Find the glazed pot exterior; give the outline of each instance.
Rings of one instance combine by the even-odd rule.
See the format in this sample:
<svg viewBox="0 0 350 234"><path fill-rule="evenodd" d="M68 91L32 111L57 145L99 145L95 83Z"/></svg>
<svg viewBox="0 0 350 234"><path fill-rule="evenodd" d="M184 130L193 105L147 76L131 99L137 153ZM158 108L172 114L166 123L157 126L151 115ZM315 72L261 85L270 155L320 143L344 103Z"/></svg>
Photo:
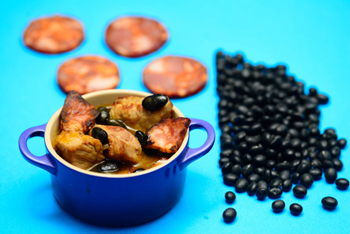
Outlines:
<svg viewBox="0 0 350 234"><path fill-rule="evenodd" d="M52 143L59 132L59 123L60 109L55 113L47 124L29 128L21 134L19 141L19 147L22 154L28 162L45 170L51 174L51 179L54 196L63 209L75 217L84 221L98 225L107 226L128 226L140 224L154 219L165 213L175 205L183 194L187 165L209 152L215 141L215 132L212 126L204 120L192 119L184 140L179 150L162 165L136 173L121 175L98 173L80 169L67 162L55 152ZM117 97L133 95L145 97L151 94L141 92L122 90L110 90L97 92L82 96L94 106L113 102ZM35 136L44 137L47 154L40 157L34 155L28 150L27 140ZM190 131L199 128L204 129L207 133L207 139L201 147L194 149L188 147ZM184 115L174 106L174 117L181 117Z"/></svg>
<svg viewBox="0 0 350 234"><path fill-rule="evenodd" d="M105 226L129 226L146 222L155 219L170 210L179 200L183 192L186 174L186 168L181 170L179 166L181 163L180 156L178 159L173 161L169 164L153 172L138 176L123 178L107 178L95 176L88 176L69 168L57 161L57 175L51 175L53 191L57 201L68 213L84 221L95 224Z"/></svg>

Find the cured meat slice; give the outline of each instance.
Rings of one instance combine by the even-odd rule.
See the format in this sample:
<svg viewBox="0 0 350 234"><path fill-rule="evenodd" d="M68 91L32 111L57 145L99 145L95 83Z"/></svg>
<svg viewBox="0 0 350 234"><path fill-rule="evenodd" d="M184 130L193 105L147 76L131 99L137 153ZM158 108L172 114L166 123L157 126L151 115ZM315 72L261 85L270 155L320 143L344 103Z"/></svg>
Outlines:
<svg viewBox="0 0 350 234"><path fill-rule="evenodd" d="M60 129L63 131L72 132L74 131L86 133L95 123L97 118L100 113L97 109L80 96L76 91L71 91L67 96L63 107L61 113Z"/></svg>
<svg viewBox="0 0 350 234"><path fill-rule="evenodd" d="M168 118L172 117L172 108L173 106L171 101L169 99L165 106L155 111L151 111L147 110L143 107L142 102L144 98L142 97L130 96L128 97L120 97L114 102L110 111L110 115L112 119L122 120L125 124L132 128L145 132L147 130L152 126L162 120Z"/></svg>
<svg viewBox="0 0 350 234"><path fill-rule="evenodd" d="M116 160L120 161L124 161L131 162L135 164L141 162L141 155L142 149L140 144L136 137L130 133L125 129L121 127L115 126L95 125L95 127L99 127L107 132L108 136L109 147L106 150L107 156Z"/></svg>
<svg viewBox="0 0 350 234"><path fill-rule="evenodd" d="M76 58L72 59L65 62L59 67L57 74L57 81L60 87L65 93L69 93L70 91L74 90L80 94L84 94L95 91L108 89L112 89L117 87L120 80L118 66L105 58L98 56L84 56Z"/></svg>
<svg viewBox="0 0 350 234"><path fill-rule="evenodd" d="M191 121L190 119L182 117L178 117L180 118L166 119L158 123L153 126L146 132L146 136L148 137L147 141L144 146L145 148L150 149L155 149L161 152L166 153L176 153L182 143L185 136L187 130Z"/></svg>
<svg viewBox="0 0 350 234"><path fill-rule="evenodd" d="M105 38L107 44L111 50L118 54L122 56L129 57L140 57L151 53L157 50L165 44L168 38L168 34L164 26L159 22L155 20L147 18L139 17L121 17L112 22L108 27L106 31Z"/></svg>
<svg viewBox="0 0 350 234"><path fill-rule="evenodd" d="M80 45L84 38L83 25L77 20L69 17L63 16L53 16L51 17L46 17L34 20L28 26L25 31L23 35L23 40L25 45L30 48L36 51L44 53L53 54L61 53L69 51L74 49Z"/></svg>
<svg viewBox="0 0 350 234"><path fill-rule="evenodd" d="M105 158L103 154L103 146L99 140L87 135L85 135L81 132L70 132L62 131L56 138L54 143L54 147L57 153L65 160L73 165L78 167L82 169L87 169L91 167L95 164L103 161Z"/></svg>
<svg viewBox="0 0 350 234"><path fill-rule="evenodd" d="M208 77L207 73L207 69L199 62L193 59L189 58L174 56L167 56L155 60L150 63L146 67L143 72L143 82L146 87L153 93L161 93L166 95L172 98L180 98L190 96L197 93L203 89L207 82Z"/></svg>

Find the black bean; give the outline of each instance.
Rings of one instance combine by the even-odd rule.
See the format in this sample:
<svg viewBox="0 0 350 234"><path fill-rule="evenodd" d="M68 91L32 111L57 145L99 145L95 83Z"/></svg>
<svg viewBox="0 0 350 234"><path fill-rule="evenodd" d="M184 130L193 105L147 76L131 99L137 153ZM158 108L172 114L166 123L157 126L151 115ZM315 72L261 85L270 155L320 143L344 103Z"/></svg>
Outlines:
<svg viewBox="0 0 350 234"><path fill-rule="evenodd" d="M101 144L104 145L108 144L109 143L108 139L108 135L106 131L101 128L97 127L94 127L91 132L91 136L96 139L100 140Z"/></svg>
<svg viewBox="0 0 350 234"><path fill-rule="evenodd" d="M235 186L236 192L240 193L245 192L249 184L248 180L247 180L243 178L239 179L235 184Z"/></svg>
<svg viewBox="0 0 350 234"><path fill-rule="evenodd" d="M256 195L258 200L263 200L267 197L268 193L268 189L264 187L260 188L258 186L257 192L256 190Z"/></svg>
<svg viewBox="0 0 350 234"><path fill-rule="evenodd" d="M132 172L135 173L136 173L144 171L146 169L140 168L139 168L134 171Z"/></svg>
<svg viewBox="0 0 350 234"><path fill-rule="evenodd" d="M249 183L254 182L258 182L262 179L261 178L258 174L253 174L249 175L247 179L248 179Z"/></svg>
<svg viewBox="0 0 350 234"><path fill-rule="evenodd" d="M289 170L290 168L290 163L287 161L283 161L285 162L278 163L275 168L277 172L278 171Z"/></svg>
<svg viewBox="0 0 350 234"><path fill-rule="evenodd" d="M318 100L319 104L327 104L329 100L329 99L326 95L322 94L317 94L317 96L316 96Z"/></svg>
<svg viewBox="0 0 350 234"><path fill-rule="evenodd" d="M224 164L221 168L222 174L224 175L230 172L231 172L232 166L233 168L233 164L232 162L228 162Z"/></svg>
<svg viewBox="0 0 350 234"><path fill-rule="evenodd" d="M229 157L231 157L233 153L233 150L231 149L227 149L222 151L221 150L220 157L220 158Z"/></svg>
<svg viewBox="0 0 350 234"><path fill-rule="evenodd" d="M268 195L270 199L275 199L280 198L283 192L282 192L281 188L277 187L272 187L274 188L270 188L268 191Z"/></svg>
<svg viewBox="0 0 350 234"><path fill-rule="evenodd" d="M229 223L233 222L237 215L237 213L235 209L233 208L228 208L223 212L223 216L224 222Z"/></svg>
<svg viewBox="0 0 350 234"><path fill-rule="evenodd" d="M141 131L136 131L135 136L138 140L140 142L141 146L143 146L147 140L147 136Z"/></svg>
<svg viewBox="0 0 350 234"><path fill-rule="evenodd" d="M289 180L291 178L291 174L289 170L284 170L280 172L279 175L279 176L282 181L285 180Z"/></svg>
<svg viewBox="0 0 350 234"><path fill-rule="evenodd" d="M235 201L236 197L235 193L234 193L230 191L229 191L225 193L225 199L227 203L231 204Z"/></svg>
<svg viewBox="0 0 350 234"><path fill-rule="evenodd" d="M324 150L323 150L319 152L318 157L320 161L329 160L331 160L331 155L328 151Z"/></svg>
<svg viewBox="0 0 350 234"><path fill-rule="evenodd" d="M301 141L297 138L295 138L291 140L290 143L290 147L295 150L297 150L295 151L301 150Z"/></svg>
<svg viewBox="0 0 350 234"><path fill-rule="evenodd" d="M151 111L155 111L160 109L165 106L168 101L168 97L166 95L160 94L153 94L155 95L147 96L147 97L143 99L142 104L143 107L147 110Z"/></svg>
<svg viewBox="0 0 350 234"><path fill-rule="evenodd" d="M224 157L220 159L219 162L220 167L221 167L225 164L229 162L230 162L230 158L226 157Z"/></svg>
<svg viewBox="0 0 350 234"><path fill-rule="evenodd" d="M108 120L107 118L106 125L116 126L126 128L125 122L124 124L121 120L117 120L109 118Z"/></svg>
<svg viewBox="0 0 350 234"><path fill-rule="evenodd" d="M327 150L328 148L328 142L325 140L320 140L317 145L318 150Z"/></svg>
<svg viewBox="0 0 350 234"><path fill-rule="evenodd" d="M322 168L322 162L321 161L317 159L313 159L311 162L312 167L315 168Z"/></svg>
<svg viewBox="0 0 350 234"><path fill-rule="evenodd" d="M333 166L337 171L341 171L343 167L343 164L340 159L336 158L333 158L332 160Z"/></svg>
<svg viewBox="0 0 350 234"><path fill-rule="evenodd" d="M271 170L271 179L274 179L279 177L279 173L276 171L275 170Z"/></svg>
<svg viewBox="0 0 350 234"><path fill-rule="evenodd" d="M108 109L105 107L102 106L98 108L98 109L100 113L101 114L97 117L96 122L99 124L105 124L108 119L109 119L110 115Z"/></svg>
<svg viewBox="0 0 350 234"><path fill-rule="evenodd" d="M333 168L329 168L325 170L324 175L325 173L326 182L329 183L334 183L334 182L337 178L337 171Z"/></svg>
<svg viewBox="0 0 350 234"><path fill-rule="evenodd" d="M277 200L273 202L272 205L273 212L278 213L282 212L284 210L285 206L285 204L283 200Z"/></svg>
<svg viewBox="0 0 350 234"><path fill-rule="evenodd" d="M325 160L323 161L322 162L322 167L323 169L334 168L334 166L332 160Z"/></svg>
<svg viewBox="0 0 350 234"><path fill-rule="evenodd" d="M234 138L233 138L236 144L238 144L243 141L245 140L246 134L245 132L241 131L242 132L237 132L239 133L235 134Z"/></svg>
<svg viewBox="0 0 350 234"><path fill-rule="evenodd" d="M270 142L270 144L271 148L278 149L282 144L282 137L277 135L275 136L273 136Z"/></svg>
<svg viewBox="0 0 350 234"><path fill-rule="evenodd" d="M332 146L330 153L333 158L335 157L339 157L341 152L340 153L340 148L338 146L334 146L333 148Z"/></svg>
<svg viewBox="0 0 350 234"><path fill-rule="evenodd" d="M323 207L327 210L334 210L338 204L338 203L336 199L332 197L324 197L321 202L322 202Z"/></svg>
<svg viewBox="0 0 350 234"><path fill-rule="evenodd" d="M346 139L339 139L337 143L338 146L342 149L344 149L345 148L347 143Z"/></svg>
<svg viewBox="0 0 350 234"><path fill-rule="evenodd" d="M289 168L290 172L295 172L300 164L300 160L293 160L290 164L290 170Z"/></svg>
<svg viewBox="0 0 350 234"><path fill-rule="evenodd" d="M302 206L296 203L294 203L290 205L290 210L292 215L296 215L294 216L300 215L303 210Z"/></svg>
<svg viewBox="0 0 350 234"><path fill-rule="evenodd" d="M313 176L314 180L318 180L321 179L322 175L322 170L318 168L312 168L314 169L310 169L309 173Z"/></svg>
<svg viewBox="0 0 350 234"><path fill-rule="evenodd" d="M266 155L267 158L271 159L275 159L277 155L277 154L276 150L268 148L267 150L266 148L264 155Z"/></svg>
<svg viewBox="0 0 350 234"><path fill-rule="evenodd" d="M265 165L265 167L269 169L273 169L276 165L276 162L273 160L268 160Z"/></svg>
<svg viewBox="0 0 350 234"><path fill-rule="evenodd" d="M235 164L240 164L238 165L244 166L244 164L240 156L234 155L236 156L232 156L231 158L231 162Z"/></svg>
<svg viewBox="0 0 350 234"><path fill-rule="evenodd" d="M259 135L255 135L257 136L246 136L246 144L252 146L252 145L256 145L259 144L260 140L261 139Z"/></svg>
<svg viewBox="0 0 350 234"><path fill-rule="evenodd" d="M293 189L293 193L295 197L300 198L306 197L305 196L307 193L307 189L302 185L296 185Z"/></svg>
<svg viewBox="0 0 350 234"><path fill-rule="evenodd" d="M284 180L282 183L282 188L284 192L287 192L291 190L292 185L292 181L290 180Z"/></svg>
<svg viewBox="0 0 350 234"><path fill-rule="evenodd" d="M253 159L253 162L255 167L260 167L265 165L267 160L266 161L266 157L264 155L258 154L260 155L256 155Z"/></svg>
<svg viewBox="0 0 350 234"><path fill-rule="evenodd" d="M300 178L300 173L297 172L293 174L291 179L294 184L298 183Z"/></svg>
<svg viewBox="0 0 350 234"><path fill-rule="evenodd" d="M239 177L236 175L232 173L230 173L225 175L224 174L223 180L225 185L232 186L234 186L237 181L238 181Z"/></svg>
<svg viewBox="0 0 350 234"><path fill-rule="evenodd" d="M269 183L270 188L277 187L278 187L278 188L282 186L282 180L278 178L274 178L276 179L271 180L270 185Z"/></svg>
<svg viewBox="0 0 350 234"><path fill-rule="evenodd" d="M297 170L298 173L302 174L308 172L311 168L311 164L309 163L310 164L302 162L301 163L298 167Z"/></svg>
<svg viewBox="0 0 350 234"><path fill-rule="evenodd" d="M257 182L252 182L248 185L247 190L247 192L249 196L252 196L256 193L257 189L258 185L257 187Z"/></svg>
<svg viewBox="0 0 350 234"><path fill-rule="evenodd" d="M264 167L255 167L253 171L255 174L262 175L265 169Z"/></svg>
<svg viewBox="0 0 350 234"><path fill-rule="evenodd" d="M105 172L114 172L118 171L120 167L120 163L116 161L112 160L110 160L103 162L104 163L98 165L96 168L97 171L102 173Z"/></svg>
<svg viewBox="0 0 350 234"><path fill-rule="evenodd" d="M253 157L249 154L244 154L242 158L243 163L248 164L252 163L253 159Z"/></svg>
<svg viewBox="0 0 350 234"><path fill-rule="evenodd" d="M256 154L260 154L264 152L264 149L261 144L253 146L248 150L248 152L249 154L253 156L258 155Z"/></svg>
<svg viewBox="0 0 350 234"><path fill-rule="evenodd" d="M340 190L346 190L349 186L349 181L347 179L343 178L340 178L335 181L336 185L336 187Z"/></svg>
<svg viewBox="0 0 350 234"><path fill-rule="evenodd" d="M301 175L300 179L300 183L306 187L307 188L311 187L314 181L314 180L313 176L309 173L305 173Z"/></svg>
<svg viewBox="0 0 350 234"><path fill-rule="evenodd" d="M233 165L231 169L231 173L232 173L238 176L238 178L241 174L242 168L239 164L234 164L236 165Z"/></svg>
<svg viewBox="0 0 350 234"><path fill-rule="evenodd" d="M247 166L246 164L242 170L242 176L247 177L253 173L253 170L254 168L252 164L247 164Z"/></svg>

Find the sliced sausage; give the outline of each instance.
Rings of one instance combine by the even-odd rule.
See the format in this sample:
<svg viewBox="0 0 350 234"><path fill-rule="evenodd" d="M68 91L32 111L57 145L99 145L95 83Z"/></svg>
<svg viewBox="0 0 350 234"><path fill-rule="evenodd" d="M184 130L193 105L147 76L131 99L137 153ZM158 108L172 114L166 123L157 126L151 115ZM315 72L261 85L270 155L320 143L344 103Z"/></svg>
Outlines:
<svg viewBox="0 0 350 234"><path fill-rule="evenodd" d="M67 96L63 107L60 115L61 119L60 124L60 128L62 131L73 132L73 131L86 133L95 123L97 118L100 113L97 109L80 96L77 92L71 91Z"/></svg>
<svg viewBox="0 0 350 234"><path fill-rule="evenodd" d="M51 17L46 17L37 19L31 22L26 29L23 35L23 40L25 45L30 48L36 51L44 53L53 54L61 53L66 52L72 50L76 48L80 45L84 38L84 34L83 25L77 20L69 17L63 16L53 16Z"/></svg>
<svg viewBox="0 0 350 234"><path fill-rule="evenodd" d="M84 56L69 60L63 63L59 68L57 74L57 81L61 89L66 93L68 93L73 90L77 91L80 95L95 91L116 88L120 82L118 66L105 58L97 56Z"/></svg>
<svg viewBox="0 0 350 234"><path fill-rule="evenodd" d="M174 56L167 56L155 60L150 63L146 67L143 72L143 82L146 87L153 93L161 93L173 98L180 98L189 96L199 92L203 89L207 82L208 75L207 74L207 69L199 62L193 59L189 58Z"/></svg>
<svg viewBox="0 0 350 234"><path fill-rule="evenodd" d="M158 150L164 153L176 153L180 147L182 143L185 136L187 130L191 121L190 119L182 117L177 118L166 119L158 123L153 126L146 132L147 140L144 146L145 148Z"/></svg>
<svg viewBox="0 0 350 234"><path fill-rule="evenodd" d="M168 38L168 34L164 26L159 22L155 20L147 18L139 17L122 17L113 21L108 27L106 31L105 38L107 44L110 49L116 53L122 56L129 57L140 57L151 53L157 50L165 44Z"/></svg>

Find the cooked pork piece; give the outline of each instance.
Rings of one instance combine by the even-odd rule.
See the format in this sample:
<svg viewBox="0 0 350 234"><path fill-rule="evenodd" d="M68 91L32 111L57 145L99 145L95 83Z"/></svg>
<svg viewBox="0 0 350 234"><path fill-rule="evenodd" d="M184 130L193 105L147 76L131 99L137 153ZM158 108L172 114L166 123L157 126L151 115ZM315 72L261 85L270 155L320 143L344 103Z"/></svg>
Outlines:
<svg viewBox="0 0 350 234"><path fill-rule="evenodd" d="M173 106L170 100L168 102L165 106L158 110L154 111L149 111L143 108L142 103L143 97L129 96L131 97L119 97L113 104L110 113L112 119L122 120L124 123L132 128L145 132L148 129L155 124L166 118L170 118L172 114L172 108Z"/></svg>
<svg viewBox="0 0 350 234"><path fill-rule="evenodd" d="M82 169L87 169L91 167L95 164L100 162L104 160L103 147L100 141L88 135L85 135L81 132L70 132L62 131L56 138L54 143L54 147L57 153L63 158L70 163Z"/></svg>
<svg viewBox="0 0 350 234"><path fill-rule="evenodd" d="M156 124L146 131L147 141L144 147L148 149L155 149L160 151L164 153L174 153L178 150L182 143L191 120L187 118L179 117L180 118L166 119Z"/></svg>
<svg viewBox="0 0 350 234"><path fill-rule="evenodd" d="M108 134L108 138L109 146L106 150L107 156L116 160L121 161L131 162L135 164L140 162L142 149L140 144L136 137L129 132L125 129L121 127L115 126L96 125L93 127L97 127L102 129ZM91 130L90 133L91 135Z"/></svg>
<svg viewBox="0 0 350 234"><path fill-rule="evenodd" d="M75 91L73 89L67 96L63 107L61 112L61 116L60 127L62 131L81 131L85 133L95 124L96 120L95 120L98 116L101 113L96 109L84 99Z"/></svg>

